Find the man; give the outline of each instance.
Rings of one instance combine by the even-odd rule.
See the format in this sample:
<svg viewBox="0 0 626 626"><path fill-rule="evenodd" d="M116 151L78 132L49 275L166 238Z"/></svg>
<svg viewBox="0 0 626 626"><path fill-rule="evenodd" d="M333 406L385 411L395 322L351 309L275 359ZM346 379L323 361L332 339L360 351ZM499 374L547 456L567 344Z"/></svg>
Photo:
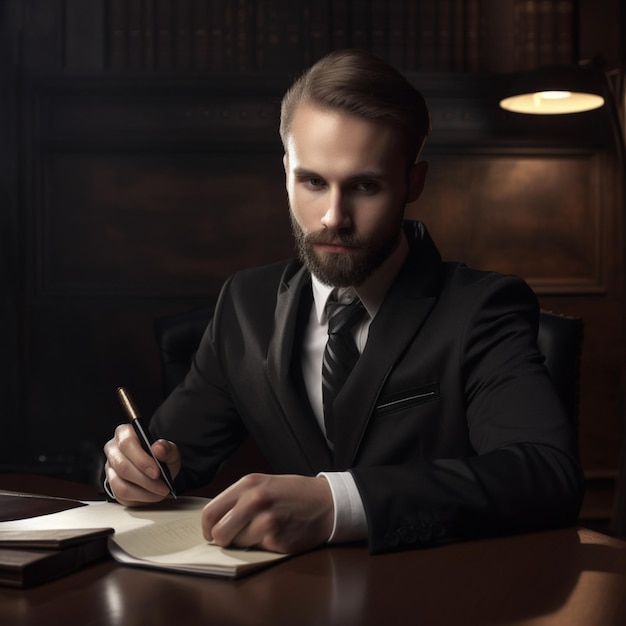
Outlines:
<svg viewBox="0 0 626 626"><path fill-rule="evenodd" d="M317 63L296 82L283 99L280 127L291 219L300 259L238 273L226 281L188 376L159 409L151 422L156 456L168 465L180 490L205 484L249 432L273 467L275 475L249 474L219 495L202 511L204 537L221 545L249 546L294 553L332 542L367 539L373 553L431 545L474 537L575 523L583 490L573 431L553 389L536 346L538 307L534 293L519 278L472 270L460 264L443 263L423 224L403 220L406 205L420 197L428 167L417 158L429 129L429 115L422 96L393 68L362 51L335 51ZM154 462L141 448L129 425L122 425L105 447L107 483L119 502L132 506L157 501L168 495ZM327 301L339 312L360 309L346 337L353 345L345 350L357 360L339 391L334 386L342 348L324 356L330 322Z"/></svg>

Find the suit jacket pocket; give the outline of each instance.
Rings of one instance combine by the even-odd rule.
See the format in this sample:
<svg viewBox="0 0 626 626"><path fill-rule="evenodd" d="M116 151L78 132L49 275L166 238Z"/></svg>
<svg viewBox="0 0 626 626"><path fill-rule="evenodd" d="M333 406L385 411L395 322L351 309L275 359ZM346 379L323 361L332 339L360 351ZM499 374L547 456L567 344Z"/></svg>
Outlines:
<svg viewBox="0 0 626 626"><path fill-rule="evenodd" d="M438 381L422 386L416 387L380 397L376 409L376 413L380 416L408 409L412 407L430 402L436 400L440 397Z"/></svg>

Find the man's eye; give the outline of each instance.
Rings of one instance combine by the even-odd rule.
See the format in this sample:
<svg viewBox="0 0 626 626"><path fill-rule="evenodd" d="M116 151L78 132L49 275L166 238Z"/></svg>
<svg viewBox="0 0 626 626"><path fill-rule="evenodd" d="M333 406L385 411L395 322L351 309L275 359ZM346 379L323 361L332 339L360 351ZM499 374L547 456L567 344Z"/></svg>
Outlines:
<svg viewBox="0 0 626 626"><path fill-rule="evenodd" d="M355 187L357 191L370 194L379 190L379 186L376 182L372 181L360 181Z"/></svg>
<svg viewBox="0 0 626 626"><path fill-rule="evenodd" d="M318 178L308 178L305 182L310 188L314 188L315 189L320 188L324 186L324 182L322 179Z"/></svg>

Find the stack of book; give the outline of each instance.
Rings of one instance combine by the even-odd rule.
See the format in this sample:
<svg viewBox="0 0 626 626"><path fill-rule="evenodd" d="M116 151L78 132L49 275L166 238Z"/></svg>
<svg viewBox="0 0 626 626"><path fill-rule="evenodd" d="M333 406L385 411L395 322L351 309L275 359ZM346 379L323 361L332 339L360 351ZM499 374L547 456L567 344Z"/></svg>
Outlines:
<svg viewBox="0 0 626 626"><path fill-rule="evenodd" d="M7 586L28 587L60 577L108 557L107 538L114 532L112 528L64 529L18 529L0 530L0 584ZM62 498L54 498L30 494L5 491L0 491L0 521L8 522L52 514L85 506L83 502Z"/></svg>

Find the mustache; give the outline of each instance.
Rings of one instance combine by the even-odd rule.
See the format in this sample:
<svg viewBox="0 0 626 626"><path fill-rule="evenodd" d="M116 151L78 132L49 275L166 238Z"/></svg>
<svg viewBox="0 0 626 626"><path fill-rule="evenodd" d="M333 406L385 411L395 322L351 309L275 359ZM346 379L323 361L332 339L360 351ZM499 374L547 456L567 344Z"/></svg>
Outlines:
<svg viewBox="0 0 626 626"><path fill-rule="evenodd" d="M366 243L352 232L347 230L338 230L325 228L305 235L304 239L307 244L323 244L340 245L354 247L362 247Z"/></svg>

